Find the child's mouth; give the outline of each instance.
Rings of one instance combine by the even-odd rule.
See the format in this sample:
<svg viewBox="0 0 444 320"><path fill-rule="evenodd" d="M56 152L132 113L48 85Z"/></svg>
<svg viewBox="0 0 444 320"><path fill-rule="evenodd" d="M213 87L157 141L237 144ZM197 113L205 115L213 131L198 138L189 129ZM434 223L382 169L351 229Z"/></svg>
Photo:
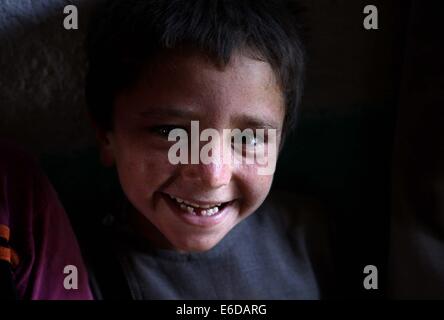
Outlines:
<svg viewBox="0 0 444 320"><path fill-rule="evenodd" d="M230 202L222 202L218 203L216 202L203 204L199 204L191 201L189 201L167 194L174 204L184 212L192 215L206 217L211 217L219 214Z"/></svg>
<svg viewBox="0 0 444 320"><path fill-rule="evenodd" d="M236 199L224 202L216 200L210 201L185 200L176 196L171 195L167 193L162 193L163 198L172 211L174 213L183 221L191 225L200 227L209 228L218 225L224 221L229 217L233 218L237 211Z"/></svg>

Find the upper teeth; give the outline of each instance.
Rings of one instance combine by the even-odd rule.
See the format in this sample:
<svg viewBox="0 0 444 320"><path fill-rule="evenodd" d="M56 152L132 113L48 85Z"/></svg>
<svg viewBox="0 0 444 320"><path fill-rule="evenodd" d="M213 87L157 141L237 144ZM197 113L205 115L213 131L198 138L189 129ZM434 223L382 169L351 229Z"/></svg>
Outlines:
<svg viewBox="0 0 444 320"><path fill-rule="evenodd" d="M171 199L172 199L179 203L180 204L180 208L187 211L191 214L195 215L197 214L193 211L196 209L201 208L205 210L200 210L201 215L206 216L210 216L218 212L219 210L218 206L221 206L221 202L214 205L201 205L181 199L180 198L169 195Z"/></svg>
<svg viewBox="0 0 444 320"><path fill-rule="evenodd" d="M183 203L190 206L197 208L203 208L205 209L214 207L222 205L220 204L222 203L218 203L213 205L201 205L191 202L181 199L177 197L172 196L170 195L171 198L175 200L180 204Z"/></svg>

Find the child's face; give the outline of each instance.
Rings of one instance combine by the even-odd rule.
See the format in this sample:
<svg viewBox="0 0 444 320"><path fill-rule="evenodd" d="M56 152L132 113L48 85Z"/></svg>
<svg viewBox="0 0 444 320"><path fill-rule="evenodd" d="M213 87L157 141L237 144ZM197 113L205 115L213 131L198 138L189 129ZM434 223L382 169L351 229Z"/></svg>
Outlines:
<svg viewBox="0 0 444 320"><path fill-rule="evenodd" d="M173 127L185 128L189 132L191 120L198 120L200 129L213 128L222 133L222 129L272 128L277 130L277 145L279 145L285 110L282 91L269 64L240 55L235 55L227 67L220 69L202 55L191 53L184 55L170 53L144 71L144 76L135 86L117 96L115 102L113 130L107 133L102 145L102 157L115 162L123 190L138 213L139 227L156 246L189 252L204 251L212 248L236 225L256 210L267 196L273 179L273 175L258 175L257 164L228 164L220 162L208 164L171 164L168 159L169 148L176 142L168 142L168 131ZM174 200L170 196L182 199L194 205L194 215ZM215 215L202 215L203 206L214 207L222 203Z"/></svg>

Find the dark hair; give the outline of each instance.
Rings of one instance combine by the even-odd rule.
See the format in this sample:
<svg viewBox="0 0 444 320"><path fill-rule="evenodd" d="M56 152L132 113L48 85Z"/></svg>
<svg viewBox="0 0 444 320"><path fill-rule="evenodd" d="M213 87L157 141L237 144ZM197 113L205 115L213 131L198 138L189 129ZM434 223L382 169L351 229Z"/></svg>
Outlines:
<svg viewBox="0 0 444 320"><path fill-rule="evenodd" d="M296 114L303 90L305 56L298 23L299 9L293 2L266 0L108 0L99 6L91 20L86 44L89 67L86 80L86 96L90 114L99 127L107 130L112 129L113 103L116 93L133 85L138 79L143 65L149 63L149 59L163 50L174 49L184 46L190 46L207 54L218 64L226 65L234 51L246 49L254 54L255 58L266 61L271 65L284 92L286 111L284 126L284 132L288 132L294 126Z"/></svg>

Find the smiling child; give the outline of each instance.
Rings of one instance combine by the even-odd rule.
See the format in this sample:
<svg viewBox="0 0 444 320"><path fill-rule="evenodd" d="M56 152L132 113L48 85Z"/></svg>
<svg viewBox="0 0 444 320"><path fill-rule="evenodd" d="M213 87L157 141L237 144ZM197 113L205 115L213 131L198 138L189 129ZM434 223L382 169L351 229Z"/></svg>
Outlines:
<svg viewBox="0 0 444 320"><path fill-rule="evenodd" d="M200 129L215 129L224 141L232 139L223 132L228 129L274 130L277 141L261 140L254 136L244 138L240 150L241 158L249 150L258 146L279 151L285 137L292 129L303 88L304 52L299 35L295 9L282 1L250 0L200 0L194 1L172 0L115 0L104 2L92 21L88 41L89 66L86 89L89 110L96 130L103 164L116 169L126 204L123 210L110 213L112 223L107 223L110 251L117 261L132 298L137 299L318 299L323 295L317 265L323 260L325 225L314 210L306 209L301 198L292 195L287 199L269 196L274 174L258 175L258 169L264 164L222 161L223 153L213 149L211 163L172 164L168 156L172 146L171 133L175 128L190 133L192 121L198 121ZM97 298L106 298L106 291L98 279L95 286ZM94 269L92 277L100 278L100 270Z"/></svg>

